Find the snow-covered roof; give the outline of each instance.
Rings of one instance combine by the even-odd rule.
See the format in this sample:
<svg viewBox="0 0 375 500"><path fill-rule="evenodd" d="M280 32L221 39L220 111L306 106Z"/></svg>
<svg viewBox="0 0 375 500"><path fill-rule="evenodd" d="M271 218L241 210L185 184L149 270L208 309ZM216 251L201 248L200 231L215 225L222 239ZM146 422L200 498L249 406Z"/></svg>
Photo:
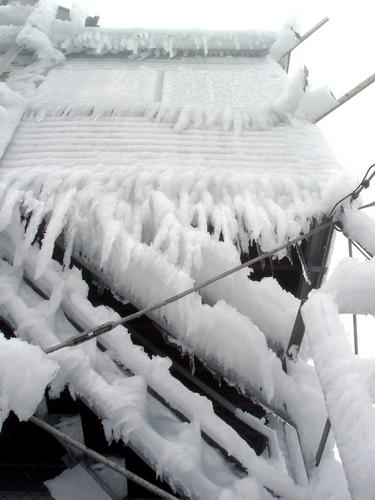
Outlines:
<svg viewBox="0 0 375 500"><path fill-rule="evenodd" d="M173 225L186 226L205 233L211 226L214 238L234 242L246 249L249 239L258 241L265 251L309 228L312 218L319 218L331 208L332 201L342 194L342 171L317 128L298 114L310 96L303 92L303 73L290 83L284 71L270 56L262 58L211 60L198 59L132 62L114 59L68 59L52 69L26 105L26 115L1 162L3 177L13 177L19 168L32 167L32 175L22 177L23 190L37 189L33 193L39 200L49 176L60 177L64 184L55 187L57 195L66 183L77 189L77 198L88 185L101 185L101 191L112 198L116 206L121 201L130 205L134 219L140 224L138 231L146 231L150 242L161 232L165 233L163 245L168 248ZM22 91L25 70L19 70L8 80L12 89ZM183 265L187 255L182 258L175 248L173 259ZM78 183L78 176L86 180ZM115 177L118 183L108 181Z"/></svg>

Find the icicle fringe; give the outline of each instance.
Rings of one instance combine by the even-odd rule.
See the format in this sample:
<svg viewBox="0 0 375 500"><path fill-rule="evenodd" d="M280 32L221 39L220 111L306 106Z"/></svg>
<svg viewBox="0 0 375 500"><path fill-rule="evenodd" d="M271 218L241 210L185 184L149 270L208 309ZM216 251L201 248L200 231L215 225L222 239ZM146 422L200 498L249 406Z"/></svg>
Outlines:
<svg viewBox="0 0 375 500"><path fill-rule="evenodd" d="M103 104L96 105L86 104L79 105L67 103L56 106L46 106L36 101L26 111L24 117L28 119L39 121L52 117L64 117L69 118L84 117L94 119L105 117L143 117L150 121L174 124L174 131L180 132L188 128L206 129L217 128L227 131L239 132L247 129L265 130L283 123L290 123L289 117L281 108L269 106L263 109L222 107L218 108L203 108L187 106L176 106L153 102L146 104L142 103L125 105Z"/></svg>

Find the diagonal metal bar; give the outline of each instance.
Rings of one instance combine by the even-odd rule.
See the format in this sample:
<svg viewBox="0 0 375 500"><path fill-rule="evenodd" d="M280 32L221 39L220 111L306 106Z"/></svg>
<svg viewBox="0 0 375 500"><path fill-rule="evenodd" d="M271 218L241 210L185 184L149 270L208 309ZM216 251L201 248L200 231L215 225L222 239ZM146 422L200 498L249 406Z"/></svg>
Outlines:
<svg viewBox="0 0 375 500"><path fill-rule="evenodd" d="M353 240L350 238L348 238L350 241L353 247L355 247L367 260L371 260L369 259L373 258L373 255L366 251L357 241Z"/></svg>
<svg viewBox="0 0 375 500"><path fill-rule="evenodd" d="M375 201L372 202L364 205L363 205L359 207L359 210L372 207L375 206Z"/></svg>
<svg viewBox="0 0 375 500"><path fill-rule="evenodd" d="M329 17L325 17L315 25L303 35L300 37L297 43L282 55L282 57L284 57L288 55L307 39L325 24L329 21Z"/></svg>
<svg viewBox="0 0 375 500"><path fill-rule="evenodd" d="M325 448L328 438L331 427L330 421L331 420L327 419L324 427L319 445L317 451L315 463L316 467L319 467Z"/></svg>
<svg viewBox="0 0 375 500"><path fill-rule="evenodd" d="M6 72L14 60L21 51L22 51L23 47L17 44L14 44L14 45L10 47L6 53L0 58L0 76L5 72Z"/></svg>
<svg viewBox="0 0 375 500"><path fill-rule="evenodd" d="M368 87L375 82L375 73L370 76L364 80L355 87L346 93L337 100L337 104L333 107L325 112L317 118L315 119L313 123L317 123L331 113L340 107Z"/></svg>
<svg viewBox="0 0 375 500"><path fill-rule="evenodd" d="M73 448L78 450L97 461L106 465L117 472L151 492L164 499L169 500L176 500L178 498L164 491L123 467L91 449L55 428L37 417L33 416L29 419L33 423L50 434L63 441Z"/></svg>

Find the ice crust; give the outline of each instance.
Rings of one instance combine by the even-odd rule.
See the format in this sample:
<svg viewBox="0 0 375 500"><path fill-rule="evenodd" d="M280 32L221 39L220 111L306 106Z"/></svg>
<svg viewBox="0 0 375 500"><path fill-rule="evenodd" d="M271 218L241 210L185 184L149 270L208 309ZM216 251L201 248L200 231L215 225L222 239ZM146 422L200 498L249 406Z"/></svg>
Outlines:
<svg viewBox="0 0 375 500"><path fill-rule="evenodd" d="M187 55L200 54L208 56L222 55L230 53L236 53L262 55L266 54L275 40L276 34L272 32L256 31L252 30L246 31L228 32L197 30L181 30L131 29L85 28L72 37L67 39L60 43L60 48L69 53L80 53L84 52L97 55L112 54L123 52L129 52L135 55L143 53L156 57L161 56L174 57L178 55Z"/></svg>
<svg viewBox="0 0 375 500"><path fill-rule="evenodd" d="M366 250L375 256L375 218L370 208L361 210L354 208L345 209L340 219L341 219L344 227L344 232L351 238L359 243Z"/></svg>
<svg viewBox="0 0 375 500"><path fill-rule="evenodd" d="M31 5L23 5L18 2L14 3L9 5L4 5L0 6L0 25L7 25L18 26L23 25L35 7Z"/></svg>
<svg viewBox="0 0 375 500"><path fill-rule="evenodd" d="M0 429L11 411L13 411L21 421L28 420L33 414L44 396L45 389L54 377L58 369L58 365L52 360L48 358L40 348L18 339L14 339L6 340L0 331ZM0 308L6 303L7 299L3 286L0 293ZM0 279L4 280L4 276Z"/></svg>
<svg viewBox="0 0 375 500"><path fill-rule="evenodd" d="M272 45L270 49L270 54L277 62L289 51L294 47L298 41L298 39L295 32L290 25L285 25L278 35L275 41Z"/></svg>

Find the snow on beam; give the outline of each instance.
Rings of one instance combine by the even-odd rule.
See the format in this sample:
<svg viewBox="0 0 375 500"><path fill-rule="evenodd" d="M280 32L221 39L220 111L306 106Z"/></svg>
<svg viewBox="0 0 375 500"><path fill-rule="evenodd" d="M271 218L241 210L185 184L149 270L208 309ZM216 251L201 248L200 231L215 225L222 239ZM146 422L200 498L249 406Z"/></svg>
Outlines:
<svg viewBox="0 0 375 500"><path fill-rule="evenodd" d="M375 413L368 385L364 373L351 350L342 324L339 317L339 310L334 291L325 290L313 293L303 308L303 316L309 338L315 365L326 401L330 420L340 454L350 490L353 500L370 500L375 498L375 484L373 480L373 473L375 465L375 436L373 432ZM335 288L341 288L339 279Z"/></svg>
<svg viewBox="0 0 375 500"><path fill-rule="evenodd" d="M341 217L344 232L347 237L359 243L363 247L370 257L375 255L375 218L374 216L354 208L344 209L344 212Z"/></svg>

